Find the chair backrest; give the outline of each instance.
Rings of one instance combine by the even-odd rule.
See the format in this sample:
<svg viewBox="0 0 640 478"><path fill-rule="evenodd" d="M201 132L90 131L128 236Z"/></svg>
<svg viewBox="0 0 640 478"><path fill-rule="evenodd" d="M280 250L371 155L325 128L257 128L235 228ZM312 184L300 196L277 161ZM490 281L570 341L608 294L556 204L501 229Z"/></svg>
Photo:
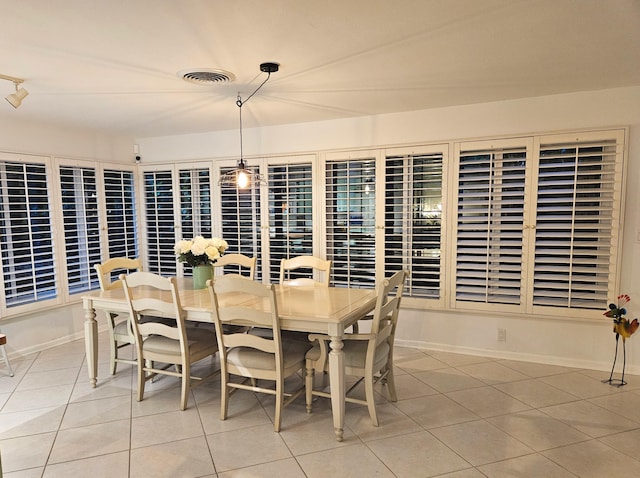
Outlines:
<svg viewBox="0 0 640 478"><path fill-rule="evenodd" d="M138 258L132 259L124 257L113 257L100 264L95 264L94 267L97 273L101 290L112 290L122 288L122 285L120 279L111 280L114 277L119 277L120 274L135 271L142 271L142 261Z"/></svg>
<svg viewBox="0 0 640 478"><path fill-rule="evenodd" d="M235 254L226 254L221 257L213 264L214 268L214 272L218 275L224 274L224 267L231 266L232 273L237 274L242 274L243 269L248 269L248 278L253 280L254 278L255 270L257 259L256 257L251 257L241 254L233 253Z"/></svg>
<svg viewBox="0 0 640 478"><path fill-rule="evenodd" d="M331 262L330 260L324 260L314 256L299 256L288 259L282 259L281 263L279 280L280 284L295 285L318 285L329 286ZM291 271L300 270L298 269L309 270L312 277L300 277L297 273L292 275ZM312 278L316 272L321 274L321 280L317 281Z"/></svg>
<svg viewBox="0 0 640 478"><path fill-rule="evenodd" d="M185 327L185 315L180 302L176 277L165 278L159 275L147 272L135 272L127 275L123 274L120 276L129 306L129 312L132 319L134 334L139 344L143 336L156 335L161 335L181 342L183 356L185 356L187 345ZM147 317L153 317L172 318L176 320L176 327L166 321L159 322L147 321L141 322L140 319L143 315Z"/></svg>
<svg viewBox="0 0 640 478"><path fill-rule="evenodd" d="M381 343L382 341L394 336L398 317L401 299L403 294L406 275L406 271L402 270L393 274L391 277L383 279L377 286L377 299L374 311L371 332L378 335L377 344Z"/></svg>
<svg viewBox="0 0 640 478"><path fill-rule="evenodd" d="M227 349L231 347L249 347L276 355L280 368L282 367L281 340L277 306L274 286L270 284L263 284L239 275L227 274L213 281L208 281L208 289L210 294L213 314L222 362ZM273 330L273 336L263 337L251 334L235 332L235 328L222 328L223 324L258 327ZM258 302L263 307L255 307ZM224 297L228 292L233 295Z"/></svg>

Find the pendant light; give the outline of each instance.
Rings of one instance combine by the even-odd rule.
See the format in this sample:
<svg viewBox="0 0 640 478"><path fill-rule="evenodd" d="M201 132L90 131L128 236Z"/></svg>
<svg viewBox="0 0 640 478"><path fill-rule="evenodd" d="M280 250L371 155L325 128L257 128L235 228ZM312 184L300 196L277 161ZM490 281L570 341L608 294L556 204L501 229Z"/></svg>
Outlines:
<svg viewBox="0 0 640 478"><path fill-rule="evenodd" d="M236 104L239 108L239 122L240 144L240 159L238 163L237 168L221 175L218 184L222 187L233 187L239 189L246 189L255 184L263 185L267 184L266 178L261 174L248 169L244 160L243 153L242 109L243 105L269 80L271 73L279 71L279 64L268 62L260 64L260 71L267 73L267 78L243 101L240 94L237 95Z"/></svg>

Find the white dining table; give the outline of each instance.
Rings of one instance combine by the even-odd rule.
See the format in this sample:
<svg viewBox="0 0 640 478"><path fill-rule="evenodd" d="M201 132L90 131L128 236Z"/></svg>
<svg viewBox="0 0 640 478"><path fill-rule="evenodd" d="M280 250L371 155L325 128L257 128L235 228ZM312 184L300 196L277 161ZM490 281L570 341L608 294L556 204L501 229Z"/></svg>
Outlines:
<svg viewBox="0 0 640 478"><path fill-rule="evenodd" d="M329 373L333 419L336 439L342 442L344 430L345 396L345 375L343 341L345 330L359 319L373 310L376 300L375 290L367 289L331 287L275 285L277 303L281 329L286 330L326 334L330 336ZM95 291L82 297L85 314L85 343L90 384L97 387L98 335L98 324L96 318L96 311L113 312L128 312L128 307L123 290L117 289L109 291ZM178 283L181 304L188 320L203 322L213 322L210 298L207 290L193 290L191 278L179 278ZM219 299L221 305L234 305L239 299L231 295ZM260 303L254 304L259 309Z"/></svg>

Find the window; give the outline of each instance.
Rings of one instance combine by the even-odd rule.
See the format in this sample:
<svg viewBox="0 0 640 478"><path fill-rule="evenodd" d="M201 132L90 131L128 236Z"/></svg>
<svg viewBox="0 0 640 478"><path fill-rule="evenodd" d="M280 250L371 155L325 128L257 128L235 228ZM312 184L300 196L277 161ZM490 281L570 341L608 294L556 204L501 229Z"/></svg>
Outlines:
<svg viewBox="0 0 640 478"><path fill-rule="evenodd" d="M17 312L24 306L35 302L57 298L54 246L49 189L49 178L46 158L18 155L0 154L0 246L2 250L2 283L4 294L4 308Z"/></svg>
<svg viewBox="0 0 640 478"><path fill-rule="evenodd" d="M474 303L470 307L479 308L491 304L506 304L518 306L523 303L523 279L522 274L523 252L523 234L525 222L525 177L529 147L525 140L496 141L462 143L457 146L457 159L458 163L457 184L455 286L455 299L458 305Z"/></svg>
<svg viewBox="0 0 640 478"><path fill-rule="evenodd" d="M617 276L618 237L618 225L621 219L621 210L623 132L610 132L544 136L535 144L538 155L534 253L532 270L533 306L594 309L599 313L618 292L611 279Z"/></svg>
<svg viewBox="0 0 640 478"><path fill-rule="evenodd" d="M144 171L144 196L146 220L147 266L147 271L163 275L177 275L177 264L174 252L174 247L176 240L173 189L173 177L172 170L163 170L159 171Z"/></svg>
<svg viewBox="0 0 640 478"><path fill-rule="evenodd" d="M375 276L376 248L375 239L376 197L375 184L376 157L365 154L364 157L339 159L328 158L325 167L327 259L332 260L333 276L333 284L337 286L360 287L375 287Z"/></svg>
<svg viewBox="0 0 640 478"><path fill-rule="evenodd" d="M60 165L59 169L62 210L62 217L64 228L64 238L68 288L70 294L83 292L97 287L97 280L93 268L94 264L101 262L100 233L96 184L96 169L90 167Z"/></svg>
<svg viewBox="0 0 640 478"><path fill-rule="evenodd" d="M405 296L438 300L442 299L442 230L443 208L443 164L447 149L447 145L406 152L399 150L387 150L385 164L384 227L384 265L385 275L390 275L401 269L412 271L406 281Z"/></svg>
<svg viewBox="0 0 640 478"><path fill-rule="evenodd" d="M229 253L237 253L260 258L257 262L254 278L261 281L262 275L261 259L263 255L261 234L262 228L260 197L260 184L251 184L247 189L238 189L234 187L223 187L219 188L220 199L221 231L222 238L229 243ZM236 167L220 166L220 175L230 171ZM257 172L258 168L254 166L247 168Z"/></svg>
<svg viewBox="0 0 640 478"><path fill-rule="evenodd" d="M149 271L163 275L179 275L186 266L186 274L191 275L190 267L177 263L174 248L176 242L181 239L191 239L197 235L212 236L211 197L211 167L196 164L162 170L143 170L146 224L147 260Z"/></svg>
<svg viewBox="0 0 640 478"><path fill-rule="evenodd" d="M269 271L270 281L276 283L279 279L279 274L281 260L301 255L313 255L313 215L312 180L312 162L307 162L296 164L285 164L269 165L268 169L269 211Z"/></svg>
<svg viewBox="0 0 640 478"><path fill-rule="evenodd" d="M456 145L457 178L456 204L454 308L565 316L570 309L580 310L582 316L599 317L610 299L617 295L619 241L618 237L621 210L624 130L552 135L509 140L460 143Z"/></svg>
<svg viewBox="0 0 640 478"><path fill-rule="evenodd" d="M134 184L135 178L134 172L106 168L103 172L106 212L108 257L125 257L134 258L139 256L137 232L137 221Z"/></svg>
<svg viewBox="0 0 640 478"><path fill-rule="evenodd" d="M209 167L202 169L181 169L179 172L179 182L180 198L181 238L189 239L199 235L207 237L212 237L211 196L211 180Z"/></svg>

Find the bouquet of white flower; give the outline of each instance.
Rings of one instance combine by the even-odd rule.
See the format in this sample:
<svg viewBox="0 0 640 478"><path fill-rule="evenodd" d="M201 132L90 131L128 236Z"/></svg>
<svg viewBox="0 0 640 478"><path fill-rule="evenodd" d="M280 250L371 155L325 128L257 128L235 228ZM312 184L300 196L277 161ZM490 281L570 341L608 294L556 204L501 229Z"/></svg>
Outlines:
<svg viewBox="0 0 640 478"><path fill-rule="evenodd" d="M197 236L191 240L181 240L177 242L174 249L179 262L184 262L193 267L201 265L207 265L215 263L228 247L228 243L224 240L220 238L215 238L207 239L202 236Z"/></svg>

